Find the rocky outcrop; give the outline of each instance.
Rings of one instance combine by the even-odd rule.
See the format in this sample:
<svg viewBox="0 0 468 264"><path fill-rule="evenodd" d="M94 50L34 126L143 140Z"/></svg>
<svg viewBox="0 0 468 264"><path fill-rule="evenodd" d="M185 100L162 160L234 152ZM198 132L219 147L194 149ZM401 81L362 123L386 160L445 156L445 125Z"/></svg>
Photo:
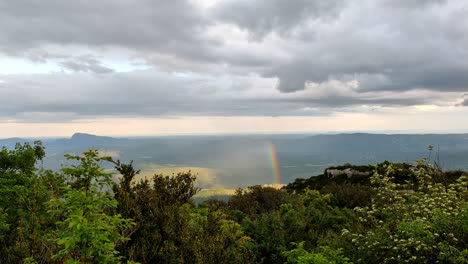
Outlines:
<svg viewBox="0 0 468 264"><path fill-rule="evenodd" d="M341 175L345 175L349 178L356 175L363 176L368 176L372 173L370 172L363 172L355 170L350 168L345 168L347 169L327 169L325 172L325 174L329 177L327 178L332 178Z"/></svg>

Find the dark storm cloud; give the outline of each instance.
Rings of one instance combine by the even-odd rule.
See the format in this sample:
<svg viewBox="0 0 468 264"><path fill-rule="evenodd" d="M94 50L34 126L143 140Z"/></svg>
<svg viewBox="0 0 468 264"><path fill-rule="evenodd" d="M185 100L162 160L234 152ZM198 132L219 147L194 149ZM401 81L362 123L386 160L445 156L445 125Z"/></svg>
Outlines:
<svg viewBox="0 0 468 264"><path fill-rule="evenodd" d="M38 63L52 61L73 73L32 75L0 76L0 116L24 116L28 113L63 113L64 118L99 115L272 115L329 114L333 109L364 106L407 106L425 104L449 105L460 104L460 95L468 90L468 3L463 0L332 0L328 1L308 0L289 1L279 0L220 0L210 8L204 8L188 0L145 0L139 1L117 0L88 1L30 0L0 0L0 52L29 59ZM121 74L104 63L106 53L121 54L154 66L152 70Z"/></svg>

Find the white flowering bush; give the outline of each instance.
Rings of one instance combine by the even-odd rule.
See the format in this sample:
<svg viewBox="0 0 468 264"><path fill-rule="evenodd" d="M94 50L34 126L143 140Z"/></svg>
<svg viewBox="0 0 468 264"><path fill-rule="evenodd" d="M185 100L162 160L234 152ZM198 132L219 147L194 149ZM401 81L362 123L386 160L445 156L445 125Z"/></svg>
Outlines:
<svg viewBox="0 0 468 264"><path fill-rule="evenodd" d="M468 204L466 199L468 183L467 178L463 176L458 179L456 183L447 186L433 182L431 173L435 170L429 166L424 165L425 159L418 161L419 165L415 169L417 184L396 184L389 175L393 174L394 168L391 164L386 167L384 175L376 173L371 177L371 181L376 187L377 194L369 207L355 208L359 221L365 227L362 232L351 232L343 229L343 235L350 239L356 249L354 258L359 263L468 263Z"/></svg>

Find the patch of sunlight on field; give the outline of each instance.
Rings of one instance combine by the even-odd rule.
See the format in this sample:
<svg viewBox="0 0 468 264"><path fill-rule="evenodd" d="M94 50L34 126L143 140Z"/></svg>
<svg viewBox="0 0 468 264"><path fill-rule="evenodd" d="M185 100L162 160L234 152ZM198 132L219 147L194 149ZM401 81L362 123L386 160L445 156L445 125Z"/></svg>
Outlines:
<svg viewBox="0 0 468 264"><path fill-rule="evenodd" d="M276 183L274 184L264 184L260 186L264 187L268 187L276 189L278 189L278 190L286 186L288 184L284 184Z"/></svg>
<svg viewBox="0 0 468 264"><path fill-rule="evenodd" d="M190 171L197 177L197 184L203 188L212 187L221 187L217 181L218 176L223 172L221 170L203 167L179 166L172 164L161 165L152 163L147 163L145 164L140 164L141 172L136 178L138 180L144 178L151 178L153 175L158 174L166 175L170 176L174 174L183 173Z"/></svg>
<svg viewBox="0 0 468 264"><path fill-rule="evenodd" d="M121 154L121 151L113 150L100 150L99 152L99 156L102 157L103 157L120 158Z"/></svg>
<svg viewBox="0 0 468 264"><path fill-rule="evenodd" d="M235 194L236 189L218 188L210 188L208 189L202 189L194 196L197 197L206 197L215 196L228 195L230 196Z"/></svg>

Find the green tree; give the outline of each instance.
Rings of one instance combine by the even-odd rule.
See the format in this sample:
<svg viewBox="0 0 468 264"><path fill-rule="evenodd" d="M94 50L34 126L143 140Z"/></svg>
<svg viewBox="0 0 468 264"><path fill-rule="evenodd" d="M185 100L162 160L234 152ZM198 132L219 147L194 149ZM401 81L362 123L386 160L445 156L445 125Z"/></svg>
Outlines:
<svg viewBox="0 0 468 264"><path fill-rule="evenodd" d="M253 218L259 217L263 214L265 214L276 211L280 208L281 204L285 203L289 201L288 198L291 196L287 192L270 187L265 187L258 185L252 186L245 189L238 189L235 194L229 199L228 203L230 210L236 210L241 211L246 214Z"/></svg>
<svg viewBox="0 0 468 264"><path fill-rule="evenodd" d="M254 257L253 253L250 249L251 245L251 240L242 230L240 225L234 221L229 219L226 214L218 210L214 211L204 208L191 208L188 204L183 207L190 212L190 220L184 234L182 255L184 255L184 263L214 264L221 263L247 263L254 263Z"/></svg>
<svg viewBox="0 0 468 264"><path fill-rule="evenodd" d="M190 172L177 174L170 176L154 175L151 180L143 179L136 183L133 182L134 178L139 172L133 168L132 164L122 164L117 160L116 168L122 176L120 183L113 186L115 196L119 203L118 210L123 216L134 219L136 225L126 230L131 240L119 247L127 259L144 263L184 263L183 249L185 241L185 235L190 219L190 213L184 208L185 204L189 203L198 190L194 185L196 177Z"/></svg>
<svg viewBox="0 0 468 264"><path fill-rule="evenodd" d="M246 234L253 239L258 262L263 263L284 263L286 260L282 252L294 249L293 248L292 242L306 241L303 244L306 250L311 250L319 246L330 246L337 247L336 243L343 228L349 228L353 215L351 210L347 209L341 209L333 205L334 200L332 195L323 195L314 190L307 190L303 195L297 195L295 204L282 204L278 210L253 219L245 215L237 218L241 220L243 228Z"/></svg>
<svg viewBox="0 0 468 264"><path fill-rule="evenodd" d="M51 213L61 219L57 223L56 236L55 240L60 250L54 255L55 259L71 263L120 263L120 258L115 246L126 239L122 234L123 230L130 227L133 223L130 219L126 219L114 213L117 203L109 191L112 183L112 174L106 173L99 163L110 158L100 158L96 149L84 153L84 157L66 155L67 159L79 161L79 165L74 165L69 168L62 169L67 179L67 185L63 186L64 196L54 197L49 204Z"/></svg>
<svg viewBox="0 0 468 264"><path fill-rule="evenodd" d="M3 147L0 153L0 259L8 263L18 263L24 258L33 256L44 261L51 258L51 246L45 238L48 234L46 228L50 226L50 222L45 202L49 200L51 194L61 182L61 178L58 174L44 170L38 171L35 166L40 161L44 158L45 154L44 148L40 141L36 141L33 146L28 143L17 144L13 150L9 150Z"/></svg>
<svg viewBox="0 0 468 264"><path fill-rule="evenodd" d="M287 259L287 263L308 264L352 264L348 258L344 257L341 249L333 250L326 246L317 248L314 253L308 252L304 247L304 241L299 243L292 243L297 247L289 251L284 251L283 254Z"/></svg>

